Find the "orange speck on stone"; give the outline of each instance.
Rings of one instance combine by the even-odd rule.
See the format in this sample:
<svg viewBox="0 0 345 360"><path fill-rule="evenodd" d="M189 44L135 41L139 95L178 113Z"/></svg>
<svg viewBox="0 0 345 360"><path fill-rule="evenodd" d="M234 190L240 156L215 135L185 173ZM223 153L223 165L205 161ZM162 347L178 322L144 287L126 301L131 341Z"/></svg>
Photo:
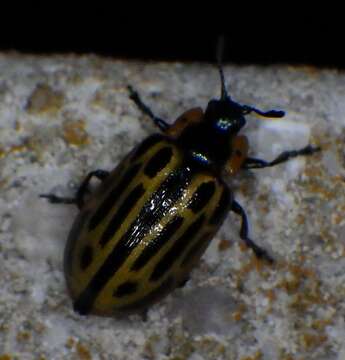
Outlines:
<svg viewBox="0 0 345 360"><path fill-rule="evenodd" d="M300 340L301 345L305 347L307 349L315 348L320 346L327 340L327 336L323 334L319 335L320 334L305 333L301 335Z"/></svg>
<svg viewBox="0 0 345 360"><path fill-rule="evenodd" d="M265 291L265 295L271 303L272 302L276 300L276 294L274 290L272 289L267 289L269 290Z"/></svg>
<svg viewBox="0 0 345 360"><path fill-rule="evenodd" d="M318 319L312 322L311 327L319 332L322 331L324 331L325 327L331 324L332 322L332 320L330 319Z"/></svg>
<svg viewBox="0 0 345 360"><path fill-rule="evenodd" d="M296 223L300 225L306 224L305 223L305 216L301 214L298 214L296 217Z"/></svg>
<svg viewBox="0 0 345 360"><path fill-rule="evenodd" d="M62 92L52 89L49 85L45 84L38 84L30 96L27 103L26 108L28 112L36 114L40 113L49 112L56 112L61 109L64 101L64 97Z"/></svg>
<svg viewBox="0 0 345 360"><path fill-rule="evenodd" d="M25 342L29 340L30 340L31 336L31 333L27 331L21 331L17 333L16 338L18 342Z"/></svg>
<svg viewBox="0 0 345 360"><path fill-rule="evenodd" d="M220 251L224 251L230 248L231 246L231 242L228 240L223 239L219 241L218 246L218 250Z"/></svg>
<svg viewBox="0 0 345 360"><path fill-rule="evenodd" d="M92 358L91 354L88 348L84 345L79 342L78 342L76 347L77 353L80 359L85 360L91 360Z"/></svg>
<svg viewBox="0 0 345 360"><path fill-rule="evenodd" d="M314 166L310 166L305 168L304 173L306 176L315 178L316 177L321 177L323 174L322 168L319 165L318 167Z"/></svg>
<svg viewBox="0 0 345 360"><path fill-rule="evenodd" d="M304 263L306 260L306 256L304 254L300 254L298 258L299 262Z"/></svg>
<svg viewBox="0 0 345 360"><path fill-rule="evenodd" d="M256 351L254 355L250 356L246 356L241 358L241 360L259 360L263 359L262 354L263 353L259 350L257 351Z"/></svg>
<svg viewBox="0 0 345 360"><path fill-rule="evenodd" d="M324 198L328 200L332 199L336 197L336 193L333 191L327 189L321 185L315 183L311 183L310 185L309 183L308 189L310 192L321 195Z"/></svg>
<svg viewBox="0 0 345 360"><path fill-rule="evenodd" d="M21 122L17 121L15 123L15 129L18 133L19 132L23 130L23 126L22 126Z"/></svg>
<svg viewBox="0 0 345 360"><path fill-rule="evenodd" d="M248 248L244 242L240 242L239 245L239 249L240 247L241 252L244 252L248 250Z"/></svg>
<svg viewBox="0 0 345 360"><path fill-rule="evenodd" d="M232 313L232 317L234 321L240 321L243 317L244 311L245 313L246 308L245 304L240 304L236 310Z"/></svg>
<svg viewBox="0 0 345 360"><path fill-rule="evenodd" d="M90 139L85 129L85 121L83 120L74 120L72 121L66 121L63 125L63 136L66 142L71 145L80 146L85 145L90 143Z"/></svg>
<svg viewBox="0 0 345 360"><path fill-rule="evenodd" d="M22 152L27 150L27 146L25 145L14 145L9 149L8 153L17 153Z"/></svg>
<svg viewBox="0 0 345 360"><path fill-rule="evenodd" d="M76 342L74 338L73 337L69 337L66 342L66 347L70 349L72 349L75 345Z"/></svg>
<svg viewBox="0 0 345 360"><path fill-rule="evenodd" d="M13 358L11 355L7 354L3 354L1 355L0 356L0 360L12 360Z"/></svg>
<svg viewBox="0 0 345 360"><path fill-rule="evenodd" d="M316 66L306 65L290 65L289 67L288 65L288 70L295 73L297 72L301 72L306 74L311 77L315 78L320 74L320 70Z"/></svg>
<svg viewBox="0 0 345 360"><path fill-rule="evenodd" d="M332 225L338 225L344 220L344 216L341 215L336 213L334 213L331 215L331 219Z"/></svg>
<svg viewBox="0 0 345 360"><path fill-rule="evenodd" d="M311 269L299 266L300 265L289 265L289 271L295 275L297 276L304 277L315 277L315 271Z"/></svg>

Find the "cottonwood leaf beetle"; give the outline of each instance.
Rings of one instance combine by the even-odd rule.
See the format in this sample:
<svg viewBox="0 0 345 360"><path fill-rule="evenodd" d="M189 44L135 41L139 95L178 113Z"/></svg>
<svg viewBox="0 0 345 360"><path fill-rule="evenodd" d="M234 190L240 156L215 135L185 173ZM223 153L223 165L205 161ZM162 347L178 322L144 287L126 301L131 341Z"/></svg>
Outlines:
<svg viewBox="0 0 345 360"><path fill-rule="evenodd" d="M269 118L282 118L285 112L275 110L265 111L235 102L226 91L223 70L219 65L221 84L221 98L210 100L205 111L198 107L184 112L172 125L155 115L132 87L128 87L130 97L139 109L150 118L161 132L148 137L125 157L113 171L96 170L89 173L73 198L65 198L50 194L40 195L53 203L76 204L80 211L70 232L64 254L64 269L67 286L73 300L74 308L80 314L112 315L121 312L135 311L146 308L186 282L192 269L197 263L224 220L230 210L241 217L240 237L258 258L271 262L273 257L249 238L247 216L241 205L236 201L232 192L221 176L224 171L233 176L243 169L260 169L277 165L297 156L314 154L319 148L309 145L299 150L285 151L271 161L248 157L248 140L240 131L246 125L245 115L252 113ZM86 199L92 177L101 180L100 186Z"/></svg>

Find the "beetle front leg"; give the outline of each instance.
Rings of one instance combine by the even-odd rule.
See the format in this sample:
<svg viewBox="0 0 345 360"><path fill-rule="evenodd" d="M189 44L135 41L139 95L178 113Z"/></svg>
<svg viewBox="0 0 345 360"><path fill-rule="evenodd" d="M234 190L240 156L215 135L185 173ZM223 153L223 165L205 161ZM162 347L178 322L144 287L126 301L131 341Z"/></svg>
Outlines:
<svg viewBox="0 0 345 360"><path fill-rule="evenodd" d="M92 178L95 177L103 182L108 176L110 172L103 170L96 170L89 173L83 181L78 190L74 198L70 198L60 197L53 194L41 194L40 197L48 199L50 203L59 204L76 204L79 209L80 209L84 206L86 193L89 192L89 184Z"/></svg>
<svg viewBox="0 0 345 360"><path fill-rule="evenodd" d="M154 115L150 108L142 101L137 91L134 90L132 86L128 85L129 96L130 98L142 112L151 118L151 119L154 123L162 132L166 132L170 127L170 125L162 119Z"/></svg>
<svg viewBox="0 0 345 360"><path fill-rule="evenodd" d="M314 147L310 145L307 146L299 150L285 151L280 154L277 158L270 162L260 159L248 157L244 162L242 168L247 169L256 169L270 167L280 164L287 161L292 158L299 156L306 155L311 155L321 150L321 148L319 147Z"/></svg>
<svg viewBox="0 0 345 360"><path fill-rule="evenodd" d="M273 258L262 248L255 244L255 242L251 240L248 236L248 223L247 216L244 210L241 206L237 201L233 200L231 207L231 211L232 211L241 216L241 218L242 224L241 222L240 236L241 238L247 246L253 250L257 258L266 260L270 263L274 262Z"/></svg>

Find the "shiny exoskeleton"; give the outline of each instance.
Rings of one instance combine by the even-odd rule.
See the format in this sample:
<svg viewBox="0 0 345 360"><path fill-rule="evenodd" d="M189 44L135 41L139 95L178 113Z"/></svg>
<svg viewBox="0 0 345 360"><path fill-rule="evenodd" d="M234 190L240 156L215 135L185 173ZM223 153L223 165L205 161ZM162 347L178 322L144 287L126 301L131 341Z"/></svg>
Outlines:
<svg viewBox="0 0 345 360"><path fill-rule="evenodd" d="M244 115L254 112L264 117L278 118L284 116L284 112L273 110L264 112L252 107L234 102L226 92L223 73L220 67L221 83L221 97L208 103L205 113L201 108L194 108L184 113L171 125L156 116L141 100L136 91L129 87L130 97L141 110L151 118L162 133L150 136L128 154L112 172L97 170L90 173L79 188L75 198L63 198L50 194L40 195L55 203L65 203L76 204L80 211L70 233L64 255L64 268L67 285L74 303L74 309L81 314L113 315L119 312L136 311L147 307L187 281L191 270L195 266L230 210L241 216L240 238L253 250L257 257L271 262L272 258L249 238L246 214L222 178L223 171L233 176L241 169L251 169L269 167L300 155L309 155L320 149L309 145L301 150L284 152L271 162L249 157L247 137L238 134L246 123ZM93 176L101 180L100 186L86 199L90 181Z"/></svg>

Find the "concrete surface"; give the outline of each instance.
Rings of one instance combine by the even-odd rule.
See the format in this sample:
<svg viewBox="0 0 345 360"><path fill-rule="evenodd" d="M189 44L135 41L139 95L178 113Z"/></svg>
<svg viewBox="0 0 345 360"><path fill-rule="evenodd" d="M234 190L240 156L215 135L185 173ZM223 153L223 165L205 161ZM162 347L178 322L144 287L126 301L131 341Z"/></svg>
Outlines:
<svg viewBox="0 0 345 360"><path fill-rule="evenodd" d="M121 318L82 317L74 313L65 286L62 269L62 255L66 238L77 210L71 206L52 205L37 196L41 193L52 192L71 196L86 173L96 168L111 169L136 144L156 130L128 99L126 85L131 83L158 115L172 122L182 111L195 106L205 107L210 97L219 97L220 87L216 66L198 64L127 62L91 56L66 56L38 57L9 53L0 56L0 360L17 359L190 359L291 360L314 359L345 360L345 131L345 74L336 70L283 66L268 67L250 66L225 66L225 74L230 94L236 101L266 109L274 108L287 110L287 116L281 120L263 120L249 115L245 132L250 139L251 155L271 159L282 150L300 148L310 143L321 145L323 152L308 158L299 158L271 169L244 172L229 182L234 189L237 200L246 208L250 221L251 237L269 251L276 260L274 267L258 262L239 240L239 218L230 214L187 284L150 309L146 321L137 315Z"/></svg>

